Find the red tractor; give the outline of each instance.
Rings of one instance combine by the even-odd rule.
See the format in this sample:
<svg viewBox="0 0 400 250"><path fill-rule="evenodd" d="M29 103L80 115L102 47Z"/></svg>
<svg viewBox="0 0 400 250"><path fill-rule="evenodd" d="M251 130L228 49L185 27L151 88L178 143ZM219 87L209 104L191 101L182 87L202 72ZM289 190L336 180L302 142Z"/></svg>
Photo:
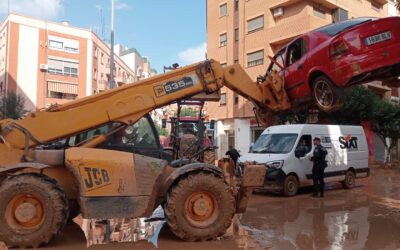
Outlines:
<svg viewBox="0 0 400 250"><path fill-rule="evenodd" d="M173 159L185 161L185 160L202 162L215 164L215 155L214 136L213 132L214 126L214 121L206 122L203 115L204 101L186 100L177 102L178 107L177 112L177 116L170 118L171 130L169 135L164 142L164 149L172 151ZM188 115L182 114L183 106L190 106L189 110L196 114ZM163 127L166 128L166 120L163 120ZM196 108L190 108L194 106Z"/></svg>

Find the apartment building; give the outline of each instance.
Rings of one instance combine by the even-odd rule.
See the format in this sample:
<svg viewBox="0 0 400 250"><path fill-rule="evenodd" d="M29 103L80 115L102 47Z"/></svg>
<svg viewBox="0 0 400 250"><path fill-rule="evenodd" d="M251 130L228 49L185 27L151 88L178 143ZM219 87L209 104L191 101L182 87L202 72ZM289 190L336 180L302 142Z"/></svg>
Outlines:
<svg viewBox="0 0 400 250"><path fill-rule="evenodd" d="M252 79L256 80L256 76L264 74L270 62L267 56L272 56L283 46L297 36L321 26L347 19L362 16L369 16L384 17L388 16L388 5L386 0L207 0L207 57L215 59L226 65L237 63L241 64ZM225 88L221 90L222 95L219 103L208 103L207 112L211 119L217 120L216 131L217 145L219 149L219 156L221 156L228 150L229 146L233 146L242 152L248 152L250 146L265 128L259 127L255 119L251 103L229 90ZM386 95L391 89L383 86L379 83L371 83L371 86ZM398 93L397 88L394 92Z"/></svg>
<svg viewBox="0 0 400 250"><path fill-rule="evenodd" d="M25 96L27 110L34 110L44 108L55 103L61 104L75 99L107 90L110 77L110 48L95 33L90 30L73 27L66 22L58 23L14 14L10 14L0 26L0 95L10 91L14 91ZM135 72L116 55L115 60L114 76L117 83L132 83L135 79Z"/></svg>
<svg viewBox="0 0 400 250"><path fill-rule="evenodd" d="M119 56L133 71L135 73L135 77L138 79L142 79L147 78L153 76L157 74L157 72L155 69L151 68L151 66L149 58L145 56L141 56L141 54L134 48L129 48L120 44L118 44L114 46L114 50L115 54Z"/></svg>

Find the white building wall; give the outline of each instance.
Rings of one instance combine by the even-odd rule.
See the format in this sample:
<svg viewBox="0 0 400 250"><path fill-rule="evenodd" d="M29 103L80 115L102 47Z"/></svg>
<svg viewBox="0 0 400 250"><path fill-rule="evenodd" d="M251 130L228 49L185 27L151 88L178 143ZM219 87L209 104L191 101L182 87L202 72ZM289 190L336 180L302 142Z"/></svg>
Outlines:
<svg viewBox="0 0 400 250"><path fill-rule="evenodd" d="M234 120L235 138L235 147L239 152L241 154L248 153L250 146L251 141L251 137L250 120L248 119L236 119Z"/></svg>
<svg viewBox="0 0 400 250"><path fill-rule="evenodd" d="M22 94L25 98L25 109L31 111L36 110L37 98L37 77L38 72L39 34L39 29L22 25L20 25L19 30L19 43L17 76L16 80L18 84L17 89L17 94Z"/></svg>
<svg viewBox="0 0 400 250"><path fill-rule="evenodd" d="M228 136L225 131L225 127L223 121L216 121L215 126L215 130L216 146L218 147L217 152L217 159L219 159L223 157L228 149Z"/></svg>
<svg viewBox="0 0 400 250"><path fill-rule="evenodd" d="M136 75L136 58L135 53L131 53L123 56L121 56L121 58L126 64L129 68L133 70Z"/></svg>

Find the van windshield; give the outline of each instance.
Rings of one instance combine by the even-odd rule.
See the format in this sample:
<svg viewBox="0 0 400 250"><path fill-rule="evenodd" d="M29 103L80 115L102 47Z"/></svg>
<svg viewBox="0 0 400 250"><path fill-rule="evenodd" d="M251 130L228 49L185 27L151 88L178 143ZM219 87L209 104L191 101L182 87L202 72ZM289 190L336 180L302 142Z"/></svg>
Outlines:
<svg viewBox="0 0 400 250"><path fill-rule="evenodd" d="M257 140L254 145L251 152L254 153L263 153L278 154L282 154L289 153L292 149L296 141L298 134L262 134Z"/></svg>

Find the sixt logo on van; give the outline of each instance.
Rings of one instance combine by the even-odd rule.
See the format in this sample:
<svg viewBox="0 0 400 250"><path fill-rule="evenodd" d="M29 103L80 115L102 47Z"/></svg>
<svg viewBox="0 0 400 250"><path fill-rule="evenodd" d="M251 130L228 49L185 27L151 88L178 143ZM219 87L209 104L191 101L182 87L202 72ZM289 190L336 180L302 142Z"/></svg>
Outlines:
<svg viewBox="0 0 400 250"><path fill-rule="evenodd" d="M339 137L340 148L342 149L357 150L358 150L357 137L353 137L350 135L346 135L348 136L343 136Z"/></svg>

